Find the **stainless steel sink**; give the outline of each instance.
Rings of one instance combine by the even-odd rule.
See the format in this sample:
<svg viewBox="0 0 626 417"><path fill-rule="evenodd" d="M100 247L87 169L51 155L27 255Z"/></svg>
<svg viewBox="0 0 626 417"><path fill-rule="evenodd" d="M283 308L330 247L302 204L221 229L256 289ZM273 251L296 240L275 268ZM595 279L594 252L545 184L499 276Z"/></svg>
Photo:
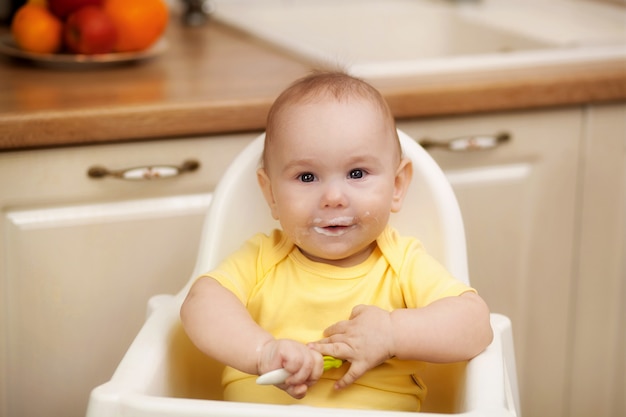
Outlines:
<svg viewBox="0 0 626 417"><path fill-rule="evenodd" d="M626 56L626 10L620 15L595 4L591 10L583 1L487 0L468 2L456 2L435 0L217 0L216 18L317 63L339 65L358 75L373 76L494 68L535 64L539 61L571 59L593 59L599 56Z"/></svg>

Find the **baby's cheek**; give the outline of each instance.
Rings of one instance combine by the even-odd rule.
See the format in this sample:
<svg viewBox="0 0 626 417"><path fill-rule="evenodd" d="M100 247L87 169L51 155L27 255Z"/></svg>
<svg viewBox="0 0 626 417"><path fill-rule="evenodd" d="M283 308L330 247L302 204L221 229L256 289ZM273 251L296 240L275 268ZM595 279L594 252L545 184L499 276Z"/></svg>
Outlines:
<svg viewBox="0 0 626 417"><path fill-rule="evenodd" d="M310 228L306 227L295 227L292 232L290 237L291 237L294 242L297 246L302 246L307 239L311 236L311 232Z"/></svg>

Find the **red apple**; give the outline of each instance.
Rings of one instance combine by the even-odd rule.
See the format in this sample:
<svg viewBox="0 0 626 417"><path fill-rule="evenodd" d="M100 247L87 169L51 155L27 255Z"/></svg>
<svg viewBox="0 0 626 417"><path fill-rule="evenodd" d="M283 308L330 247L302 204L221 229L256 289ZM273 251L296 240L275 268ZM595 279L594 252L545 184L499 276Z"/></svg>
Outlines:
<svg viewBox="0 0 626 417"><path fill-rule="evenodd" d="M104 2L104 0L48 0L48 7L51 12L63 20L73 12L84 6L91 5L101 6Z"/></svg>
<svg viewBox="0 0 626 417"><path fill-rule="evenodd" d="M71 52L82 54L97 54L108 53L112 51L116 42L117 31L113 21L105 12L103 9L97 6L84 6L68 16L64 28L64 39L67 49Z"/></svg>

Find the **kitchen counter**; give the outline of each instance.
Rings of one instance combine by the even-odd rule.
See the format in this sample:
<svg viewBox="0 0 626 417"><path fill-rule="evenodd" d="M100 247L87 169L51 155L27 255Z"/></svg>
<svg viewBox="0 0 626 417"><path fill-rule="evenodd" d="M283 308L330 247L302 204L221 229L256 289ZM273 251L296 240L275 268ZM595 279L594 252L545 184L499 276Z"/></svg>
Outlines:
<svg viewBox="0 0 626 417"><path fill-rule="evenodd" d="M6 58L0 59L0 150L5 150L204 135L260 130L264 128L266 114L276 95L292 81L308 72L313 64L217 22L198 28L183 28L174 15L166 36L168 47L164 53L148 61L131 65L84 70L65 70L44 68ZM433 76L414 76L371 80L385 95L398 118L408 118L583 104L588 103L626 100L626 60L608 60L587 64L554 65L529 69L502 70L491 73L461 73Z"/></svg>

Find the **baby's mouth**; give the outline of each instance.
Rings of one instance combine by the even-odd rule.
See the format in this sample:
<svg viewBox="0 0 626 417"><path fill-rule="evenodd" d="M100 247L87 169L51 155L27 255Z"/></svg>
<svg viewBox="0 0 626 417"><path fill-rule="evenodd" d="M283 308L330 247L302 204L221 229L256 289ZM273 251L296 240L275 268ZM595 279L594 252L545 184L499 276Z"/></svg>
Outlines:
<svg viewBox="0 0 626 417"><path fill-rule="evenodd" d="M326 236L335 237L340 236L346 233L355 227L353 218L342 218L336 219L330 221L326 224L315 226L314 225L313 230L319 234Z"/></svg>

